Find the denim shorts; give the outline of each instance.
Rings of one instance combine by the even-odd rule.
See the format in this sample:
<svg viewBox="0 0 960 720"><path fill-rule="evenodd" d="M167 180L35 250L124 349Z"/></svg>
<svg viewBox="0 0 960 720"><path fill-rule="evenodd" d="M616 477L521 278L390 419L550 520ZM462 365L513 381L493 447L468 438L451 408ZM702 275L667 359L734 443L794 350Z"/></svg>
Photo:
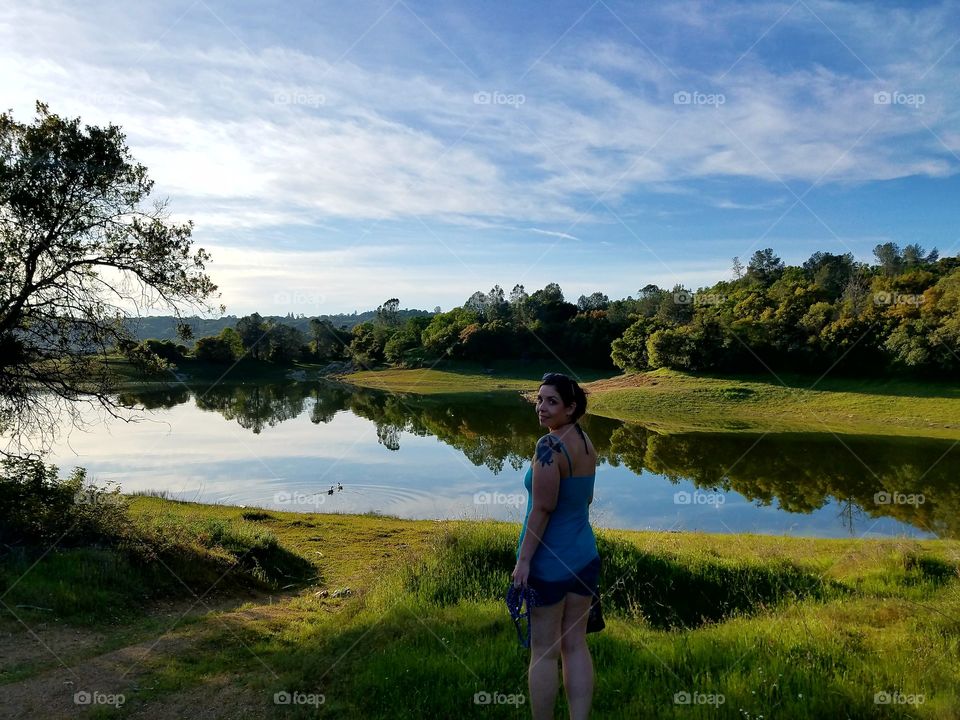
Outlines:
<svg viewBox="0 0 960 720"><path fill-rule="evenodd" d="M563 600L569 591L584 596L599 595L599 579L601 563L600 557L598 556L569 578L555 581L546 581L533 576L528 576L527 585L535 590L537 594L538 606L545 606L552 605Z"/></svg>

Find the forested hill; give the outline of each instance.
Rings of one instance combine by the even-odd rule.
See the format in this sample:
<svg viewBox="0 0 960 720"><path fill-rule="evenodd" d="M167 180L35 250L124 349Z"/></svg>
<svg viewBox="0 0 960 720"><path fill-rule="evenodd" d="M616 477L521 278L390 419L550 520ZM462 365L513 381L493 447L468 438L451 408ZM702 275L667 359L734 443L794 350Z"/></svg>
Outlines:
<svg viewBox="0 0 960 720"><path fill-rule="evenodd" d="M349 359L367 368L383 364L417 368L445 358L491 363L495 360L555 359L571 366L639 371L662 368L696 372L736 373L782 371L865 375L895 372L956 378L960 372L960 256L941 258L915 244L903 247L887 243L874 247L875 264L857 262L851 254L815 253L800 266L788 266L769 248L756 251L745 265L734 257L732 278L695 291L678 284L669 289L647 284L634 296L612 301L601 291L568 303L556 282L530 294L518 283L508 295L498 284L488 292L476 291L460 306L443 313L399 309L399 300L393 297L374 311L323 318L249 316L196 322L194 357L226 363L244 355L272 361ZM175 339L173 318L144 319L137 329L138 338ZM162 347L155 342L145 350L175 363L189 348Z"/></svg>
<svg viewBox="0 0 960 720"><path fill-rule="evenodd" d="M310 316L289 314L285 316L263 316L264 320L273 323L282 323L307 333L310 320L328 321L335 327L350 330L362 323L376 320L377 310L370 310L360 313ZM173 316L154 316L127 319L127 326L138 341L151 338L181 342L177 336L177 319ZM195 316L183 318L193 331L193 339L218 335L224 328L235 328L239 318L234 315L225 315L219 318L202 318ZM430 311L411 309L398 310L398 316L404 320L412 317L433 315Z"/></svg>

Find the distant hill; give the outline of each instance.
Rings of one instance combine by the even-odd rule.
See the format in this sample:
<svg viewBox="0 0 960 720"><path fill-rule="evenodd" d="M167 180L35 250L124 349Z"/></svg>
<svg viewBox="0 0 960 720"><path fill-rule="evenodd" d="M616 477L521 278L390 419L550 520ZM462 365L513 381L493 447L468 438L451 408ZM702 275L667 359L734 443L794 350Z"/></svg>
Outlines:
<svg viewBox="0 0 960 720"><path fill-rule="evenodd" d="M295 327L305 332L309 331L309 322L314 317L320 320L329 320L335 327L350 329L361 323L374 320L376 316L375 309L361 313L311 316L288 314L284 316L262 316L266 321L280 323ZM127 326L138 341L150 338L178 341L176 329L177 321L174 316L128 317ZM219 318L203 318L195 316L183 318L193 331L194 338L218 335L225 327L234 327L240 318L234 315L226 315ZM404 309L397 312L402 323L412 316L430 316L435 314L426 310Z"/></svg>

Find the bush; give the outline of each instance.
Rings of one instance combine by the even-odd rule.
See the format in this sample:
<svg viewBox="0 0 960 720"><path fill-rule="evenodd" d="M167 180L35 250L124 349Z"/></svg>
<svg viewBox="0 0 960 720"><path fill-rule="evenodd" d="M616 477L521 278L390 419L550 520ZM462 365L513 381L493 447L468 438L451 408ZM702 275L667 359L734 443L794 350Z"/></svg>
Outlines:
<svg viewBox="0 0 960 720"><path fill-rule="evenodd" d="M217 336L199 338L197 342L194 351L195 359L216 363L227 363L235 361L234 349L229 341Z"/></svg>
<svg viewBox="0 0 960 720"><path fill-rule="evenodd" d="M78 468L67 478L60 478L56 467L34 459L4 459L0 481L0 592L12 606L20 604L55 613L56 618L84 624L110 622L142 612L144 601L210 591L216 586L218 592L229 593L241 590L286 588L314 580L318 571L308 560L280 545L276 536L251 521L215 518L189 518L169 511L156 516L130 513L128 501L115 489L110 491L86 484L86 472Z"/></svg>
<svg viewBox="0 0 960 720"><path fill-rule="evenodd" d="M176 363L182 361L185 357L187 353L187 347L181 344L177 344L170 340L146 339L139 344L143 350L152 353L158 357L170 363Z"/></svg>
<svg viewBox="0 0 960 720"><path fill-rule="evenodd" d="M0 541L8 545L43 545L56 542L61 546L74 546L110 542L123 534L127 526L126 501L120 494L118 487L111 490L86 483L86 471L78 467L65 479L60 478L56 465L46 465L36 458L5 458L0 467Z"/></svg>

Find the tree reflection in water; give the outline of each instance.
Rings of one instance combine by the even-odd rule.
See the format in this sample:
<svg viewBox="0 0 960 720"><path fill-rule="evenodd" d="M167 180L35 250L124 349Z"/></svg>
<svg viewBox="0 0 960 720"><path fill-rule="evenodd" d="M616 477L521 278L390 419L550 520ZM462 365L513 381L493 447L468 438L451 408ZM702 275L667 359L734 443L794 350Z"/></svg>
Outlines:
<svg viewBox="0 0 960 720"><path fill-rule="evenodd" d="M921 438L838 435L830 433L701 433L661 435L638 424L589 415L580 422L592 438L601 464L661 475L672 482L691 481L698 487L736 492L759 505L774 505L789 512L810 513L836 500L841 506L841 519L852 532L857 518L873 518L890 517L944 538L960 537L960 452L951 441ZM359 389L332 382L292 382L282 383L223 384L195 392L177 388L126 391L121 399L152 409L167 408L193 400L200 410L215 412L257 434L308 412L313 424L328 424L338 412L349 412L375 423L379 442L391 451L399 450L403 433L436 438L462 452L470 462L499 474L507 466L516 471L523 469L541 432L531 405L514 393L479 393L423 396Z"/></svg>

